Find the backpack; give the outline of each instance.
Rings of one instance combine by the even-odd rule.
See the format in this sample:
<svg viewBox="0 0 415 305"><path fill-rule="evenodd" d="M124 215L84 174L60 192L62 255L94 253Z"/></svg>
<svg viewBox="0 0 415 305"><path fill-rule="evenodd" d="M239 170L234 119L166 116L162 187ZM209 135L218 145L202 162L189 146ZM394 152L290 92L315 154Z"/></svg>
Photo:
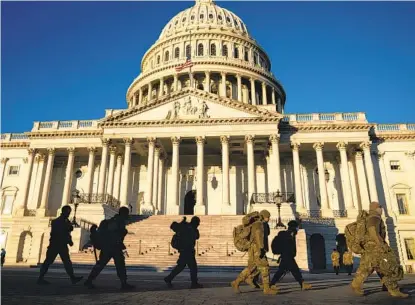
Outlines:
<svg viewBox="0 0 415 305"><path fill-rule="evenodd" d="M104 220L100 223L99 227L95 224L91 226L90 231L90 239L92 244L95 249L101 250L103 246L105 239L105 232L107 231L108 227L108 220Z"/></svg>
<svg viewBox="0 0 415 305"><path fill-rule="evenodd" d="M353 253L358 254L362 254L364 251L363 245L365 240L365 238L367 231L366 225L368 216L368 212L363 210L359 214L356 221L347 225L345 228L345 234L347 246Z"/></svg>
<svg viewBox="0 0 415 305"><path fill-rule="evenodd" d="M251 244L250 237L252 224L260 219L260 216L258 212L253 212L249 214L244 216L242 220L242 224L236 227L234 227L233 234L234 244L237 250L243 252L247 252Z"/></svg>
<svg viewBox="0 0 415 305"><path fill-rule="evenodd" d="M282 250L284 246L284 232L287 232L285 231L280 231L277 236L275 236L271 244L271 249L273 254L277 255L281 255L282 254Z"/></svg>
<svg viewBox="0 0 415 305"><path fill-rule="evenodd" d="M175 233L172 237L171 241L171 245L174 249L178 250L183 248L183 242L184 236L182 236L186 233L187 223L185 219L180 223L174 222L173 222L170 227L170 229L174 231Z"/></svg>

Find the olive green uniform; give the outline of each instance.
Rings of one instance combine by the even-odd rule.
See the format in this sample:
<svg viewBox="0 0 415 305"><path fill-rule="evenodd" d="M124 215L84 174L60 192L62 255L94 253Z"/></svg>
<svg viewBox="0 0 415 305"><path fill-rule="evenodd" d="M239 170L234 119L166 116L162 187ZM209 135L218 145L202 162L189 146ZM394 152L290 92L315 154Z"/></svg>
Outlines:
<svg viewBox="0 0 415 305"><path fill-rule="evenodd" d="M333 251L331 255L332 264L335 271L336 275L338 275L340 267L340 253L337 251Z"/></svg>
<svg viewBox="0 0 415 305"><path fill-rule="evenodd" d="M348 275L351 275L353 268L353 255L351 251L346 251L343 255L343 264L345 267L348 273Z"/></svg>

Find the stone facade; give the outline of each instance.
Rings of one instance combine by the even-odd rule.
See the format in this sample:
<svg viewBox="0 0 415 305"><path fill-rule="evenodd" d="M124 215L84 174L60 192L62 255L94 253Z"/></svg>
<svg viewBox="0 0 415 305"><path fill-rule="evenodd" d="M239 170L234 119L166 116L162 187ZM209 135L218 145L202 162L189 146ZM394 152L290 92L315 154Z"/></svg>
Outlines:
<svg viewBox="0 0 415 305"><path fill-rule="evenodd" d="M85 222L97 223L105 217L110 217L120 205L130 207L134 214L162 214L239 215L266 207L270 209L275 222L278 214L274 201L277 190L282 196L281 214L283 222L299 217L306 232L310 265L329 266L331 249L342 243L338 236L362 209L367 209L370 201L378 201L384 206L389 241L399 254L402 264L415 267L415 205L412 192L415 188L415 124L374 124L368 122L364 113L334 113L284 114L285 91L270 71L271 65L267 55L249 34L245 25L237 16L208 0L199 0L192 8L180 13L169 22L156 42L142 58L142 72L133 82L127 92L127 109L107 111L101 120L35 122L32 130L22 134L2 134L0 144L2 149L0 175L2 224L1 243L7 250L8 263L37 263L40 259L50 218L56 217L62 205L78 203L77 218ZM188 55L192 58L193 66L177 71Z"/></svg>

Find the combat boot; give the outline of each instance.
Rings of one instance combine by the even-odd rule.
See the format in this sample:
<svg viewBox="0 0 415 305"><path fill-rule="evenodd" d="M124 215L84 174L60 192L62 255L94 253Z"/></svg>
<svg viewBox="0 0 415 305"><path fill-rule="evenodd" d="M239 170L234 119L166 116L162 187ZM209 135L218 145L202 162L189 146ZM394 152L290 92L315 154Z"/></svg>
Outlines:
<svg viewBox="0 0 415 305"><path fill-rule="evenodd" d="M261 288L254 280L253 278L249 277L245 280L245 283L249 285L250 287L258 289L259 288Z"/></svg>
<svg viewBox="0 0 415 305"><path fill-rule="evenodd" d="M390 296L395 297L402 298L406 298L410 295L401 292L398 287L397 289L391 290L389 292Z"/></svg>
<svg viewBox="0 0 415 305"><path fill-rule="evenodd" d="M234 292L236 293L240 293L241 292L239 288L239 286L242 281L239 276L237 279L231 282L231 287L232 287Z"/></svg>
<svg viewBox="0 0 415 305"><path fill-rule="evenodd" d="M351 289L352 287L353 292L360 296L364 296L364 292L362 288L362 285L358 283L354 280L353 280L351 284Z"/></svg>
<svg viewBox="0 0 415 305"><path fill-rule="evenodd" d="M263 283L264 290L263 288L263 290L264 294L269 295L274 295L278 294L279 290L279 288L275 285L274 285L270 287L269 284L270 283Z"/></svg>
<svg viewBox="0 0 415 305"><path fill-rule="evenodd" d="M312 285L308 283L304 282L303 281L301 289L304 291L306 290L310 290L312 289Z"/></svg>
<svg viewBox="0 0 415 305"><path fill-rule="evenodd" d="M126 282L122 282L121 286L121 290L127 291L130 290L132 290L136 287L133 285L129 284L125 281Z"/></svg>

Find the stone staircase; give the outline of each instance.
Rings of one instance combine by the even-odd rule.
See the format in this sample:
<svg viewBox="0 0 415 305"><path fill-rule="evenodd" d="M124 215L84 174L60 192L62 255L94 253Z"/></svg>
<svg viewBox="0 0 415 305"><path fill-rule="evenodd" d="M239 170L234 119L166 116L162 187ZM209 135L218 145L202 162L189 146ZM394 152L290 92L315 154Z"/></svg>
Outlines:
<svg viewBox="0 0 415 305"><path fill-rule="evenodd" d="M156 216L132 216L127 228L129 232L125 239L125 243L129 255L126 259L126 263L128 267L148 269L161 271L168 270L175 266L178 256L177 250L173 249L170 245L171 238L174 233L170 230L170 226L173 221L182 221L182 216L158 215ZM233 228L241 223L242 216L220 216L210 215L208 216L200 216L201 222L199 228L200 234L200 238L196 246L196 256L199 268L217 270L218 268L228 270L239 270L246 265L248 257L243 253L236 250L233 243ZM96 262L93 253L80 252L71 255L71 259L75 265L92 265ZM189 216L186 221L191 221ZM111 260L110 265L114 264Z"/></svg>

